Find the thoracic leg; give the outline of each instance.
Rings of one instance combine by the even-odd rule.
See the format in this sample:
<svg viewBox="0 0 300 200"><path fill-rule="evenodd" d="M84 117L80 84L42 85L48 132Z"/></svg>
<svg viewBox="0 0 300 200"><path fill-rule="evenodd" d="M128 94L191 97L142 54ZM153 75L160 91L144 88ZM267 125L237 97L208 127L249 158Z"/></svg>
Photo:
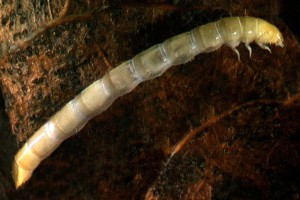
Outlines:
<svg viewBox="0 0 300 200"><path fill-rule="evenodd" d="M259 46L263 49L267 50L271 53L272 53L270 49L267 45L258 43Z"/></svg>
<svg viewBox="0 0 300 200"><path fill-rule="evenodd" d="M239 62L240 60L240 55L238 50L234 47L234 48L231 49L237 54Z"/></svg>
<svg viewBox="0 0 300 200"><path fill-rule="evenodd" d="M249 44L246 43L245 46L248 50L249 52L249 56L250 58L252 54L252 50Z"/></svg>

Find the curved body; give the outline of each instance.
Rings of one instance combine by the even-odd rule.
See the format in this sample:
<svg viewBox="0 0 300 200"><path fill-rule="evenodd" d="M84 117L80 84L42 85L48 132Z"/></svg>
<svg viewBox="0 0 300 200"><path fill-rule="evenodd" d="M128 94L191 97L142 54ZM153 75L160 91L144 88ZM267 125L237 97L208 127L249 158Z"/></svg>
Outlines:
<svg viewBox="0 0 300 200"><path fill-rule="evenodd" d="M230 17L198 27L190 31L171 38L146 50L108 72L100 79L93 83L84 90L47 121L44 125L33 134L15 156L13 167L13 177L17 188L28 180L35 169L43 159L47 158L64 140L75 134L93 117L101 113L112 104L115 99L133 90L139 83L159 76L167 70L170 66L186 63L200 53L204 53L213 51L225 44L229 46L239 55L238 51L234 48L241 42L244 42L251 55L250 43L255 41L259 46L265 49L269 49L265 44L270 43L281 46L283 46L283 39L279 30L271 24L261 19L246 16L244 17Z"/></svg>

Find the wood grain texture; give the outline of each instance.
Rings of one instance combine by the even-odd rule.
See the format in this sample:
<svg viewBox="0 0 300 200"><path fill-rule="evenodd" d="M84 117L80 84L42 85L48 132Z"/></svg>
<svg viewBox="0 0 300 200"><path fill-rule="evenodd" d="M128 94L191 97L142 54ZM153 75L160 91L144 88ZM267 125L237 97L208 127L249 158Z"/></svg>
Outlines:
<svg viewBox="0 0 300 200"><path fill-rule="evenodd" d="M224 196L230 198L259 194L268 198L282 198L297 193L293 169L297 169L296 138L298 124L295 112L298 108L296 102L288 109L280 109L269 124L270 129L254 129L255 124L245 123L245 119L262 124L265 128L266 121L256 116L272 116L272 107L264 106L253 115L254 108L233 114L233 118L226 118L222 130L220 124L211 127L215 130L209 134L215 142L200 146L196 141L187 146L201 148L207 153L203 164L202 159L182 165L183 157L176 159L177 172L161 173L173 147L193 129L199 127L214 115L225 111L235 105L261 98L286 99L297 94L299 46L291 33L278 16L272 2L252 1L236 2L216 1L179 1L175 4L169 4L165 1L155 1L161 5L150 4L146 1L138 2L127 1L112 7L104 12L96 13L88 20L60 26L47 31L39 36L31 47L35 52L42 51L30 57L30 65L21 67L6 64L2 75L14 74L15 78L4 79L3 92L10 125L21 144L53 114L85 87L104 75L109 68L103 59L99 59L100 52L92 44L101 48L114 67L145 49L173 35L179 34L201 24L232 15L243 15L246 8L249 15L261 17L279 26L285 37L286 49L272 49L272 56L254 45L252 58L248 60L247 48L238 47L241 54L242 65L237 62L236 56L229 48L224 47L212 54L202 55L186 65L171 69L158 79L143 84L136 90L120 99L102 115L90 121L81 133L62 145L54 154L41 165L25 187L16 192L13 185L5 188L9 199L100 199L139 199L144 197L150 186L154 184L159 174L163 174L159 180L163 187L154 190L157 198L163 199L172 196L203 193L215 198ZM248 133L253 133L252 138L239 132L223 139L231 144L237 144L226 159L234 163L221 165L212 159L215 154L217 162L224 154L224 145L216 140L232 129L236 118L242 130L249 124ZM249 141L254 141L253 137L264 130L269 134L278 131L273 137L277 147L289 147L282 150L275 148L274 154L269 154ZM269 165L260 165L258 171L251 171L243 157L250 158L251 154L258 163L265 163L269 160ZM193 169L200 174L208 166L218 166L207 169L205 178L212 181L208 182L196 177L191 181ZM241 151L241 143L235 143L239 138L252 147L252 151ZM27 50L10 57L20 59L29 55ZM259 141L271 146L266 137L257 137ZM67 15L76 14L76 4L72 6ZM191 158L202 158L198 150ZM79 41L84 41L89 44L87 49ZM237 152L244 152L243 156L234 156ZM89 24L85 29L80 28L85 23ZM235 162L240 163L238 173ZM28 71L28 66L33 67L33 72ZM291 170L284 172L280 166ZM272 186L280 184L274 191ZM286 182L286 176L293 178ZM152 9L142 9L146 5ZM189 156L189 151L182 155ZM177 190L166 190L177 187ZM85 40L79 39L87 35ZM281 125L278 129L278 119ZM19 75L20 71L26 75ZM181 181L179 186L176 180ZM57 178L64 176L63 180Z"/></svg>

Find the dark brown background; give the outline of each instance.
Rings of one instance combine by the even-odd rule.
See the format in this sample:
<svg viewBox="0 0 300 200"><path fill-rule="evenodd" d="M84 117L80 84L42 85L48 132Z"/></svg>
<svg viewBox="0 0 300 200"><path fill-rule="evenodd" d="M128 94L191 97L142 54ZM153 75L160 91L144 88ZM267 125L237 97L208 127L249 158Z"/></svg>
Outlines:
<svg viewBox="0 0 300 200"><path fill-rule="evenodd" d="M211 1L184 0L126 1L116 0L112 1L72 0L68 6L62 1L7 0L0 5L0 20L2 24L0 31L0 74L1 80L0 117L0 199L140 199L299 199L299 167L300 55L298 39L299 33L299 6L295 3L256 0L238 1L227 0ZM159 78L143 83L132 92L118 99L107 111L91 120L80 133L63 143L49 158L42 162L28 182L16 191L11 178L11 168L13 156L30 135L57 111L83 89L113 67L151 46L177 34L187 31L197 26L228 16L245 15L245 10L248 15L264 18L279 27L285 38L285 48L271 46L272 54L252 44L253 53L250 59L244 45L238 46L241 56L241 63L230 48L225 46L212 53L199 55L189 63L172 68ZM173 149L185 136L189 137L177 154L170 158Z"/></svg>

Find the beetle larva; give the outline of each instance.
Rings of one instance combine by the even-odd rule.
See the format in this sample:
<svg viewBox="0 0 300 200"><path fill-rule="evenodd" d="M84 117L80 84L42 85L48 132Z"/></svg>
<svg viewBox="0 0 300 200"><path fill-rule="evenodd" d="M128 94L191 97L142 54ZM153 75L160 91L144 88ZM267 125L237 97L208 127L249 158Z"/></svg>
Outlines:
<svg viewBox="0 0 300 200"><path fill-rule="evenodd" d="M42 160L49 156L63 141L76 133L86 124L88 120L104 111L108 107L112 104L115 99L133 90L139 83L159 76L173 65L179 65L187 62L200 53L204 53L213 51L225 44L231 47L237 54L239 59L239 53L236 47L241 42L245 43L246 48L249 50L250 57L252 52L249 43L255 42L262 48L270 51L269 47L265 44L274 44L283 47L283 38L278 28L262 19L245 16L243 17L230 17L195 28L190 31L171 38L146 50L108 72L100 79L94 82L68 103L47 122L33 134L16 155L13 166L13 177L17 188L30 178L32 173Z"/></svg>

